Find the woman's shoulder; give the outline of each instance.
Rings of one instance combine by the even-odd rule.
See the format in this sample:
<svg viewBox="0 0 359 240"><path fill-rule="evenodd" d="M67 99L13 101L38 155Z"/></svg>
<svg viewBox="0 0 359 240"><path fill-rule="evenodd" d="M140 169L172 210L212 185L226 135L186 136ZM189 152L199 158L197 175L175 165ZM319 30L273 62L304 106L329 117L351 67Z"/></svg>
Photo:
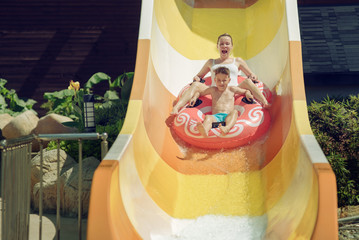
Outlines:
<svg viewBox="0 0 359 240"><path fill-rule="evenodd" d="M234 58L236 62L240 62L245 61L240 57L236 57Z"/></svg>
<svg viewBox="0 0 359 240"><path fill-rule="evenodd" d="M243 64L245 62L243 58L239 57L236 57L235 60L236 63Z"/></svg>
<svg viewBox="0 0 359 240"><path fill-rule="evenodd" d="M215 59L211 58L207 60L206 63L207 64L213 65L213 63L217 60Z"/></svg>
<svg viewBox="0 0 359 240"><path fill-rule="evenodd" d="M213 65L214 59L208 59L204 65L204 66L208 66L206 67L211 68Z"/></svg>

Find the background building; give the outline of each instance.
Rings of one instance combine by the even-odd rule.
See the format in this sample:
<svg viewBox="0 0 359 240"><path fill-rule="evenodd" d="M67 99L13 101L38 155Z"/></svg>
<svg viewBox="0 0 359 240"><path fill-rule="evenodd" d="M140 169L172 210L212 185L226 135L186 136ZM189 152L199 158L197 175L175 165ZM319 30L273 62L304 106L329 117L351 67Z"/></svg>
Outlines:
<svg viewBox="0 0 359 240"><path fill-rule="evenodd" d="M79 81L82 85L96 72L102 71L114 78L126 71L134 71L136 57L141 1L137 0L124 0L118 1L112 0L77 2L68 0L54 1L38 0L34 1L18 0L2 0L0 6L0 77L8 80L6 87L15 89L19 96L31 98L36 100L35 110L42 114L40 107L45 92L50 92L67 88L69 80ZM317 100L327 95L345 95L359 92L359 0L298 0L303 54L303 64L306 88L307 100ZM103 91L107 88L105 84L96 91Z"/></svg>

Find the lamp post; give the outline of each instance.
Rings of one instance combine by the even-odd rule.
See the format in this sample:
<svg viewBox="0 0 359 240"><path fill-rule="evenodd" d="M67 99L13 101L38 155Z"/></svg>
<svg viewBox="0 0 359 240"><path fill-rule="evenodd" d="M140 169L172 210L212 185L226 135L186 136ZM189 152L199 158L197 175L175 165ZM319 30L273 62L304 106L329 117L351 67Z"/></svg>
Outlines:
<svg viewBox="0 0 359 240"><path fill-rule="evenodd" d="M95 132L96 130L95 121L94 102L94 95L92 94L85 94L83 98L84 100L84 120L85 132Z"/></svg>

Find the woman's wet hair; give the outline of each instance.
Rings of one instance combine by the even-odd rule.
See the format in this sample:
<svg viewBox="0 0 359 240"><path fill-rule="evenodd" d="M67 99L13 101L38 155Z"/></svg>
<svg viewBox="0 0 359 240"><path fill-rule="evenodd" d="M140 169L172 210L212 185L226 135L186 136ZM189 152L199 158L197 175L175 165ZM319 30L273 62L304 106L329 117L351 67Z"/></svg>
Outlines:
<svg viewBox="0 0 359 240"><path fill-rule="evenodd" d="M221 34L218 38L217 42L217 46L221 37L229 37L231 40L232 45L233 45L233 41L231 35L227 33L223 33L225 34Z"/></svg>

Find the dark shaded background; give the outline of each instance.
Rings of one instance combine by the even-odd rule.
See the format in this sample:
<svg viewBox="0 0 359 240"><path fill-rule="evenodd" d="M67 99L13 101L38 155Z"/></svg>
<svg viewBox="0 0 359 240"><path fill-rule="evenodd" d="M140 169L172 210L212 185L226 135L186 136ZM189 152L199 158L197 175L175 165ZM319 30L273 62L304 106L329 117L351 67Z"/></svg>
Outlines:
<svg viewBox="0 0 359 240"><path fill-rule="evenodd" d="M0 77L8 80L6 87L15 89L19 96L31 98L39 102L34 107L41 117L44 113L39 104L44 102L43 93L66 89L70 80L80 81L82 85L95 73L100 71L109 74L113 79L124 72L134 71L136 57L141 5L141 0L103 0L99 1L91 0L86 1L72 0L10 0L0 0ZM308 98L315 98L313 92L318 91L324 95L323 84L329 83L335 90L347 88L351 90L359 89L359 0L298 0L299 6L299 13L303 51L303 61L305 81ZM97 94L103 92L107 89L106 83L96 87Z"/></svg>
<svg viewBox="0 0 359 240"><path fill-rule="evenodd" d="M57 0L53 1L43 0L0 0L0 77L8 81L6 87L15 89L20 97L32 98L38 102L34 107L41 115L43 111L39 108L45 92L51 92L67 88L69 80L79 81L82 85L96 72L104 72L114 78L126 71L134 71L139 27L141 0L103 0L99 1ZM103 91L107 88L107 84L103 84L97 91Z"/></svg>

